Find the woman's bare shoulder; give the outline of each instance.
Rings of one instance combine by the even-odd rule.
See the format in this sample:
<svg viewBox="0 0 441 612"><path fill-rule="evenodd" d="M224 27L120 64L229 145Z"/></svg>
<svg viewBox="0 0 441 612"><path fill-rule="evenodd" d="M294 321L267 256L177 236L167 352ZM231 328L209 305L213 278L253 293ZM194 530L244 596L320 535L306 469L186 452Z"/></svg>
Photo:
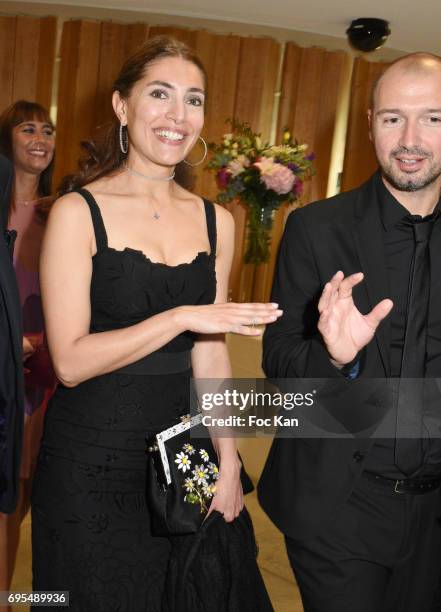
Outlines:
<svg viewBox="0 0 441 612"><path fill-rule="evenodd" d="M92 222L89 207L83 196L75 192L70 192L58 198L51 207L48 222L49 227L63 228L63 234L67 235L73 233L78 234L79 232L88 240L93 233L92 226Z"/></svg>
<svg viewBox="0 0 441 612"><path fill-rule="evenodd" d="M83 215L88 208L87 203L82 195L79 193L73 191L65 194L56 199L51 208L51 215L55 213L59 215Z"/></svg>
<svg viewBox="0 0 441 612"><path fill-rule="evenodd" d="M234 233L234 229L235 225L234 218L230 211L227 210L224 206L217 203L213 202L215 208L217 228L218 234L227 234Z"/></svg>

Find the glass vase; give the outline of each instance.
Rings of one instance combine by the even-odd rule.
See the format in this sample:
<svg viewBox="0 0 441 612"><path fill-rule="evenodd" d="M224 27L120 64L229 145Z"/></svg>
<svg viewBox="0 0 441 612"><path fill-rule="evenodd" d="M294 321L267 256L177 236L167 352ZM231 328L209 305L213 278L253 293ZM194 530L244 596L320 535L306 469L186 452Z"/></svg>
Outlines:
<svg viewBox="0 0 441 612"><path fill-rule="evenodd" d="M247 246L244 258L244 263L257 265L269 262L271 239L271 231L273 226L274 216L274 209L268 206L266 207L251 206L249 210L247 241Z"/></svg>

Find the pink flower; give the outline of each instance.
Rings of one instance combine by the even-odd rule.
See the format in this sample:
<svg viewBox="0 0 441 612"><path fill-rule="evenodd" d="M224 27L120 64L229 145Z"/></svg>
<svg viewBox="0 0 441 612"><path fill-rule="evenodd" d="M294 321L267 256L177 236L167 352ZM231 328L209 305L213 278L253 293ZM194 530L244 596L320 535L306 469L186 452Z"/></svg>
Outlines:
<svg viewBox="0 0 441 612"><path fill-rule="evenodd" d="M250 164L249 160L246 156L242 154L237 157L237 158L232 160L228 163L228 167L230 172L233 177L237 176L243 172Z"/></svg>
<svg viewBox="0 0 441 612"><path fill-rule="evenodd" d="M295 176L291 170L285 166L274 161L274 158L263 158L260 162L256 162L254 165L259 168L261 175L261 180L267 188L272 190L280 195L289 193L293 188L295 180Z"/></svg>
<svg viewBox="0 0 441 612"><path fill-rule="evenodd" d="M228 185L230 179L231 173L226 168L222 168L217 172L216 176L217 182L220 189L226 189Z"/></svg>

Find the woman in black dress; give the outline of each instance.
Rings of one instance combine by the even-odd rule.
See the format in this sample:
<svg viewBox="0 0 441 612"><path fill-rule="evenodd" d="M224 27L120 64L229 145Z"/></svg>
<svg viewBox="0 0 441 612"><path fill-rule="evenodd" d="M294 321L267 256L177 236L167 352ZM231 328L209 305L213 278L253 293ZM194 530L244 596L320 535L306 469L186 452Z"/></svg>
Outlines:
<svg viewBox="0 0 441 612"><path fill-rule="evenodd" d="M202 65L184 44L162 37L149 41L125 63L114 86L113 103L116 119L104 142L94 147L81 175L71 180L71 191L55 203L49 220L41 262L41 283L48 338L55 369L61 383L48 409L33 494L33 556L34 590L70 590L70 609L80 612L159 611L170 546L168 539L151 536L145 498L145 436L167 427L189 409L189 378L226 378L232 376L223 334L227 332L256 335L254 324L271 323L282 313L273 304L227 304L227 285L233 253L234 229L230 213L182 188L174 179L175 167L187 157L203 128L206 79ZM217 510L230 522L238 515L243 505L239 462L233 439L217 440L220 474L210 511Z"/></svg>

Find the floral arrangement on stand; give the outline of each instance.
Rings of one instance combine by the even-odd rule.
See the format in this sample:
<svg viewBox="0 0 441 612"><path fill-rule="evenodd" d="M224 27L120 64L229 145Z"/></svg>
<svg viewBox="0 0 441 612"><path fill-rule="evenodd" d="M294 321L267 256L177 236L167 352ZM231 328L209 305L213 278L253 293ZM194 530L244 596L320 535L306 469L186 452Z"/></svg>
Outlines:
<svg viewBox="0 0 441 612"><path fill-rule="evenodd" d="M220 192L217 197L219 203L227 203L237 199L243 202L249 210L248 225L248 242L243 261L256 265L267 262L270 254L271 232L275 212L282 204L295 202L301 196L304 181L312 176L314 154L306 155L307 144L298 144L287 129L283 132L283 144L271 145L262 142L261 134L254 132L248 124L228 120L232 131L224 135L220 144L210 143L208 147L212 155L207 168L214 171Z"/></svg>

